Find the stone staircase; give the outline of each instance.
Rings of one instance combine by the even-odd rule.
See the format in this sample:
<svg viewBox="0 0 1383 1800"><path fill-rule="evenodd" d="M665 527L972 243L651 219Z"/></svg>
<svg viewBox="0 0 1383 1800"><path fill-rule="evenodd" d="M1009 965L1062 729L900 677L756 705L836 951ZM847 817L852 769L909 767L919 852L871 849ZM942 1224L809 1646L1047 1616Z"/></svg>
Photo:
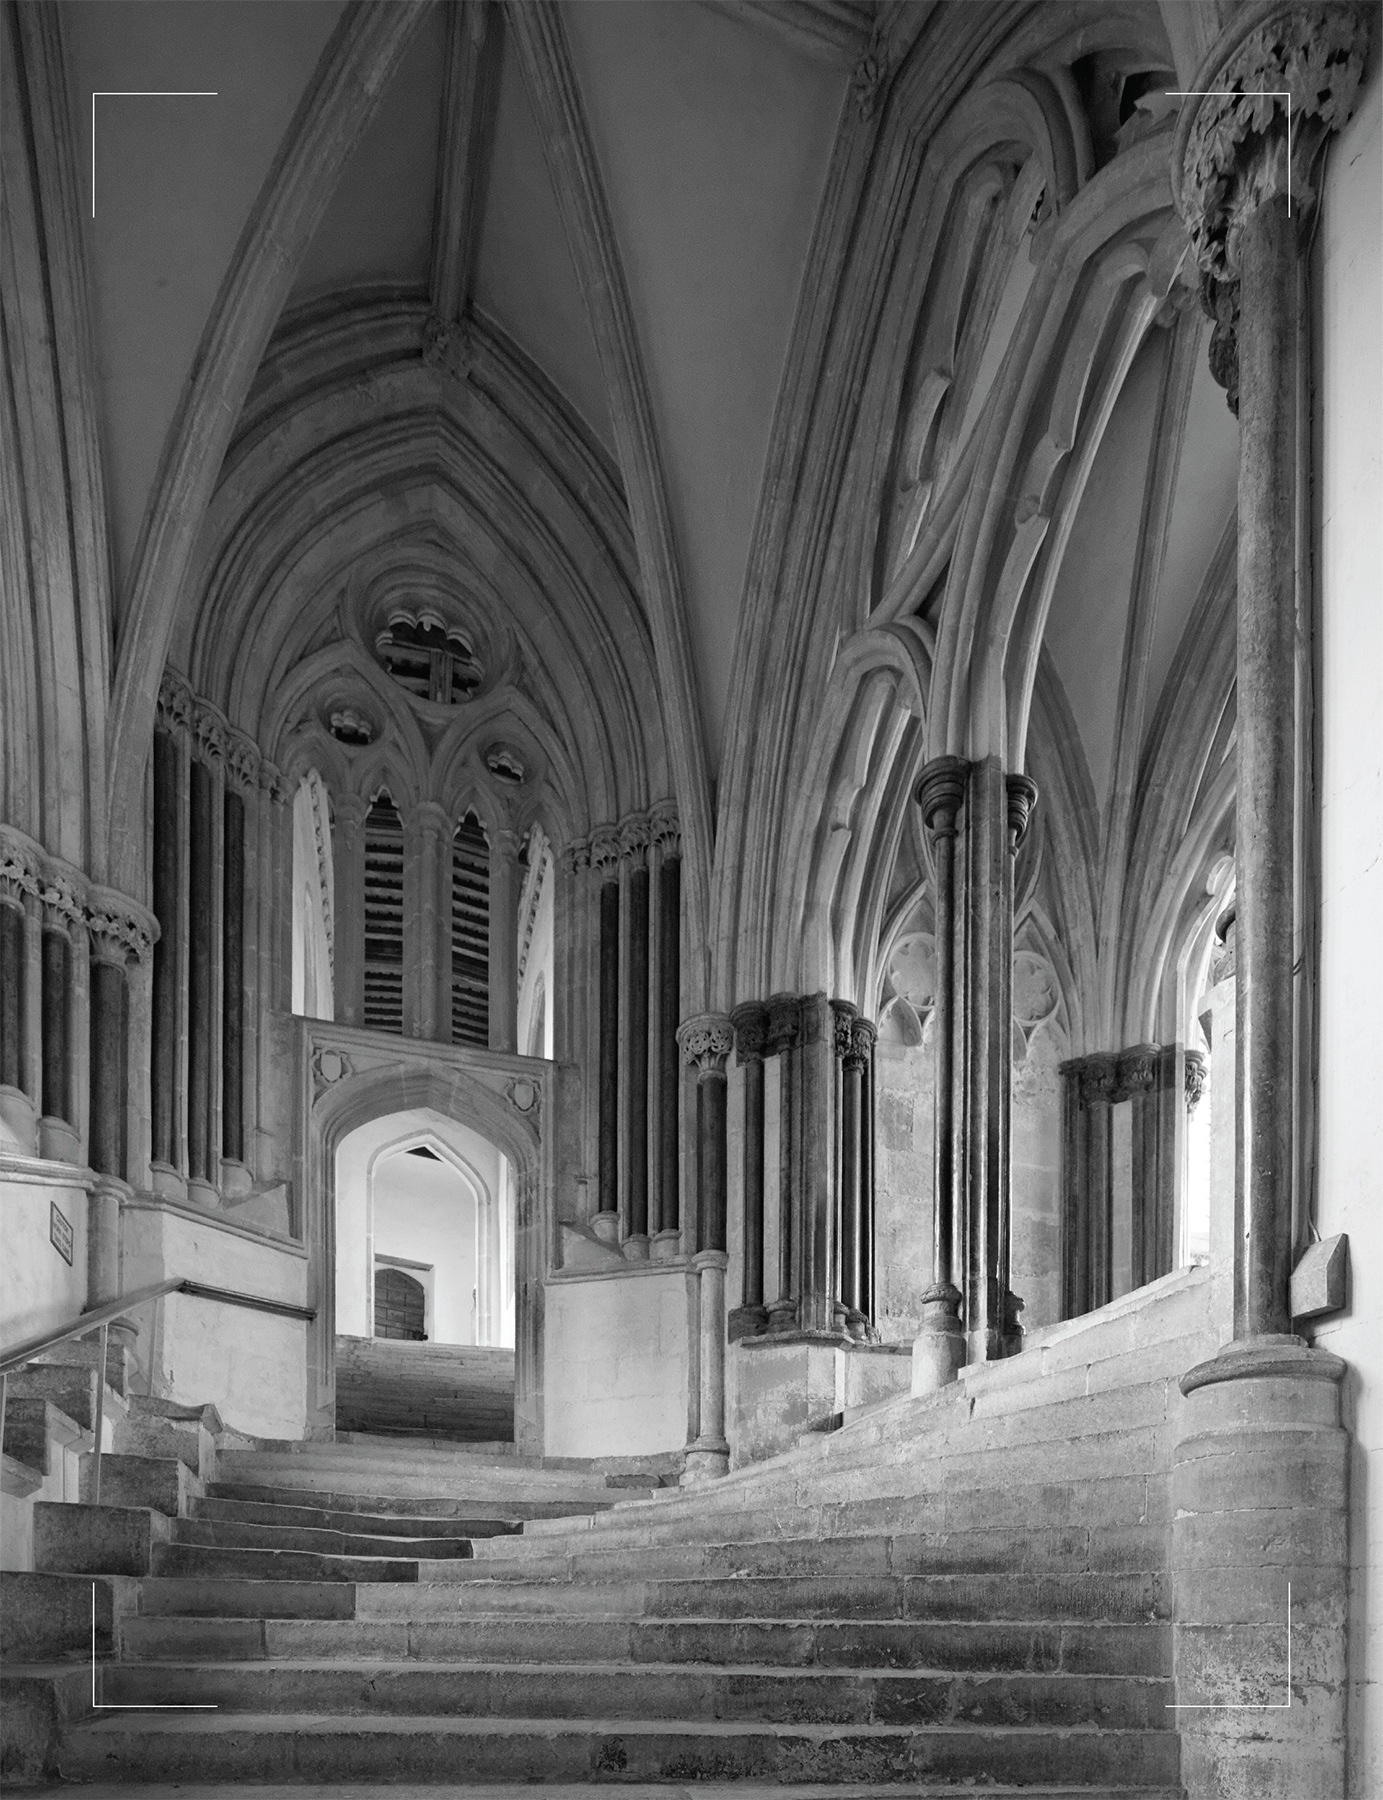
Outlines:
<svg viewBox="0 0 1383 1800"><path fill-rule="evenodd" d="M945 1796L974 1792L1170 1800L1179 1794L1179 1743L1171 1715L1167 1476L1180 1398L1175 1377L1208 1351L1202 1280L1193 1272L1052 1334L1008 1364L974 1371L944 1395L890 1401L782 1456L695 1491L639 1486L636 1471L546 1464L490 1447L368 1441L221 1452L213 1478L185 1485L139 1543L94 1520L84 1545L46 1546L39 1579L70 1586L67 1610L50 1608L47 1667L7 1668L7 1683L47 1681L54 1692L44 1767L66 1779L126 1782L737 1782ZM90 1709L90 1670L53 1661L90 1650L52 1622L90 1610L91 1573L110 1591L98 1615L99 1702Z"/></svg>

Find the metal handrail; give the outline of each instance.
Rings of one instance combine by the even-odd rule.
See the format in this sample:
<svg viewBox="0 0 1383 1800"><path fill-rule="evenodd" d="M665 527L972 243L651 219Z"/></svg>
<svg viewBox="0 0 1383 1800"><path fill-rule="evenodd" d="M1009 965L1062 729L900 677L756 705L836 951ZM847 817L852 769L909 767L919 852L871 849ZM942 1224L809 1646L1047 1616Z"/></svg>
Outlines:
<svg viewBox="0 0 1383 1800"><path fill-rule="evenodd" d="M94 1449L93 1504L100 1504L102 1442L104 1431L107 1350L110 1324L124 1313L142 1304L174 1292L311 1322L317 1317L316 1309L205 1285L185 1278L174 1278L129 1292L94 1306L63 1326L22 1341L0 1352L0 1449L3 1442L9 1372L47 1350L100 1329L96 1417L94 1423Z"/></svg>

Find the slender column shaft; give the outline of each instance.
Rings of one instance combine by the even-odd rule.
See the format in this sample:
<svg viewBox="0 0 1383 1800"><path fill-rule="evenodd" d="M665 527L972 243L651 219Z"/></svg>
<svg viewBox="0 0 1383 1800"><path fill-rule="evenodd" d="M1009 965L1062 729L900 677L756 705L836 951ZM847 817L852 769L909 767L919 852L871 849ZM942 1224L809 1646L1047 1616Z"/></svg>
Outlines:
<svg viewBox="0 0 1383 1800"><path fill-rule="evenodd" d="M660 991L659 1168L655 1197L656 1231L676 1231L680 1222L680 1168L679 1155L680 1065L676 1034L680 1013L681 856L665 855L659 871L659 987Z"/></svg>
<svg viewBox="0 0 1383 1800"><path fill-rule="evenodd" d="M211 1035L213 1027L213 805L211 772L203 761L194 760L191 769L190 859L189 882L189 1110L188 1117L189 1175L206 1182L214 1178L211 1166Z"/></svg>
<svg viewBox="0 0 1383 1800"><path fill-rule="evenodd" d="M1298 347L1296 230L1282 193L1250 211L1239 231L1240 288L1239 363L1240 435L1237 630L1237 962L1236 1037L1238 1112L1237 1171L1246 1231L1245 1269L1236 1302L1236 1337L1291 1332L1289 1288L1293 1239L1292 1197L1294 1017L1295 699L1297 621L1294 542L1297 445L1296 382Z"/></svg>
<svg viewBox="0 0 1383 1800"><path fill-rule="evenodd" d="M796 1323L800 1290L797 1259L799 1233L796 1227L799 1186L796 1150L800 1133L800 1085L797 1079L796 1052L800 1033L801 1003L795 995L777 994L768 1001L767 1053L776 1057L779 1075L779 1192L778 1196L776 1296L768 1311L773 1330L786 1330Z"/></svg>
<svg viewBox="0 0 1383 1800"><path fill-rule="evenodd" d="M764 1059L768 1038L768 1009L754 1002L738 1006L732 1015L737 1056L744 1073L742 1268L742 1315L731 1327L741 1335L762 1330L766 1317L764 1305L765 1236L765 1130Z"/></svg>
<svg viewBox="0 0 1383 1800"><path fill-rule="evenodd" d="M623 1065L625 1085L626 1236L646 1240L649 1229L648 1145L649 915L649 879L646 844L636 843L629 848L626 886L628 942L627 987Z"/></svg>
<svg viewBox="0 0 1383 1800"><path fill-rule="evenodd" d="M127 1078L128 994L125 970L120 962L99 958L92 961L90 1024L91 1041L90 1070L91 1091L89 1149L90 1164L98 1173L123 1178L126 1170L127 1126Z"/></svg>
<svg viewBox="0 0 1383 1800"><path fill-rule="evenodd" d="M334 951L333 988L336 1017L341 1023L363 1026L364 966L365 821L369 804L357 795L333 795L332 833L334 889Z"/></svg>
<svg viewBox="0 0 1383 1800"><path fill-rule="evenodd" d="M151 1077L152 1159L169 1170L177 1166L177 1122L176 1105L179 1025L178 953L181 936L180 880L182 860L182 817L179 802L179 747L170 732L158 730L154 740L153 908L161 930L153 957L153 1051Z"/></svg>
<svg viewBox="0 0 1383 1800"><path fill-rule="evenodd" d="M66 931L45 924L42 935L42 1105L45 1116L71 1123L71 1098L69 1086L69 1034L71 945Z"/></svg>
<svg viewBox="0 0 1383 1800"><path fill-rule="evenodd" d="M228 787L224 796L223 817L222 997L222 1156L237 1162L244 1160L244 1002L245 810L242 796Z"/></svg>
<svg viewBox="0 0 1383 1800"><path fill-rule="evenodd" d="M518 894L517 868L518 840L513 832L503 827L490 830L489 951L489 1020L490 1048L511 1054L517 1049L517 916Z"/></svg>
<svg viewBox="0 0 1383 1800"><path fill-rule="evenodd" d="M996 757L972 767L969 796L966 956L968 1037L966 1156L968 1244L965 1317L971 1360L989 1360L1001 1355L1004 1332L999 1267L1002 1193L1007 1174L1005 1106L1009 1074L1009 1030L1005 1005L1011 945L1005 943L1004 921L1005 865L1007 856L1003 773Z"/></svg>
<svg viewBox="0 0 1383 1800"><path fill-rule="evenodd" d="M687 1453L684 1482L724 1473L729 1461L724 1431L725 1256L727 1217L726 1063L735 1039L730 1020L720 1015L701 1015L685 1022L678 1030L678 1041L688 1061L697 1067L697 1252L694 1264L699 1286L696 1427L696 1436Z"/></svg>
<svg viewBox="0 0 1383 1800"><path fill-rule="evenodd" d="M873 1322L875 1314L875 1063L874 1047L876 1034L871 1027L867 1055L862 1072L861 1156L861 1261L859 1306L867 1321Z"/></svg>
<svg viewBox="0 0 1383 1800"><path fill-rule="evenodd" d="M26 1032L25 921L22 903L0 902L0 1085L20 1090L24 1089L24 1049Z"/></svg>
<svg viewBox="0 0 1383 1800"><path fill-rule="evenodd" d="M852 1055L846 1055L842 1070L840 1218L840 1298L848 1313L861 1313L861 1193L860 1138L862 1066Z"/></svg>
<svg viewBox="0 0 1383 1800"><path fill-rule="evenodd" d="M1106 1095L1091 1096L1085 1108L1086 1167L1089 1229L1089 1284L1086 1309L1093 1310L1106 1304L1113 1297L1112 1236L1112 1108Z"/></svg>
<svg viewBox="0 0 1383 1800"><path fill-rule="evenodd" d="M598 1136L599 1170L599 1211L616 1214L618 1208L619 1003L620 892L617 879L604 878L599 887L599 1105Z"/></svg>
<svg viewBox="0 0 1383 1800"><path fill-rule="evenodd" d="M798 1324L804 1330L834 1335L837 1329L836 1252L838 1226L839 1082L835 1013L826 995L814 995L802 1001L802 1026L796 1066L800 1082L796 1171L800 1201L800 1292Z"/></svg>

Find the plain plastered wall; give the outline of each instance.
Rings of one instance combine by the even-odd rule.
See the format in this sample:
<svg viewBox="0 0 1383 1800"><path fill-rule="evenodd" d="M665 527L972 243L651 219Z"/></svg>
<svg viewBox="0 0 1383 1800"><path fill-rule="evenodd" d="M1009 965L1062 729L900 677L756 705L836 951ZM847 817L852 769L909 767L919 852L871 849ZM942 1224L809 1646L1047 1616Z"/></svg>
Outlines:
<svg viewBox="0 0 1383 1800"><path fill-rule="evenodd" d="M0 1343L15 1343L60 1325L79 1314L86 1305L86 1238L87 1194L84 1186L47 1175L27 1177L17 1170L0 1169ZM51 1207L55 1204L72 1228L72 1262L68 1263L50 1239Z"/></svg>
<svg viewBox="0 0 1383 1800"><path fill-rule="evenodd" d="M545 1455L618 1456L649 1455L682 1448L687 1436L687 1298L685 1273L679 1268L662 1273L652 1269L637 1274L550 1279L545 1288Z"/></svg>
<svg viewBox="0 0 1383 1800"><path fill-rule="evenodd" d="M1313 1339L1347 1360L1346 1416L1356 1439L1351 1481L1350 1795L1356 1800L1383 1793L1383 1326L1383 1113L1378 1096L1378 1031L1383 1002L1379 935L1383 920L1383 584L1379 543L1383 501L1383 367L1380 354L1383 278L1380 225L1383 162L1377 65L1353 121L1330 151L1318 245L1318 431L1321 751L1320 1004L1318 1223L1322 1235L1349 1232L1353 1287L1345 1311L1322 1322Z"/></svg>

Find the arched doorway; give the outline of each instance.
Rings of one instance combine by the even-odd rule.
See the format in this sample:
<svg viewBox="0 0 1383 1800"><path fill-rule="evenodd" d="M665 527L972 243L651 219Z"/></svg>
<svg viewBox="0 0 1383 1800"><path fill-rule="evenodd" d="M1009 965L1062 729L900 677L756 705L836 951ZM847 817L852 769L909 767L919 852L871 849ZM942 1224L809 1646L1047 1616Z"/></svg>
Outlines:
<svg viewBox="0 0 1383 1800"><path fill-rule="evenodd" d="M382 1115L345 1132L335 1150L336 1425L338 1432L423 1435L463 1441L509 1441L513 1438L515 1309L513 1185L507 1156L477 1130L422 1106Z"/></svg>

